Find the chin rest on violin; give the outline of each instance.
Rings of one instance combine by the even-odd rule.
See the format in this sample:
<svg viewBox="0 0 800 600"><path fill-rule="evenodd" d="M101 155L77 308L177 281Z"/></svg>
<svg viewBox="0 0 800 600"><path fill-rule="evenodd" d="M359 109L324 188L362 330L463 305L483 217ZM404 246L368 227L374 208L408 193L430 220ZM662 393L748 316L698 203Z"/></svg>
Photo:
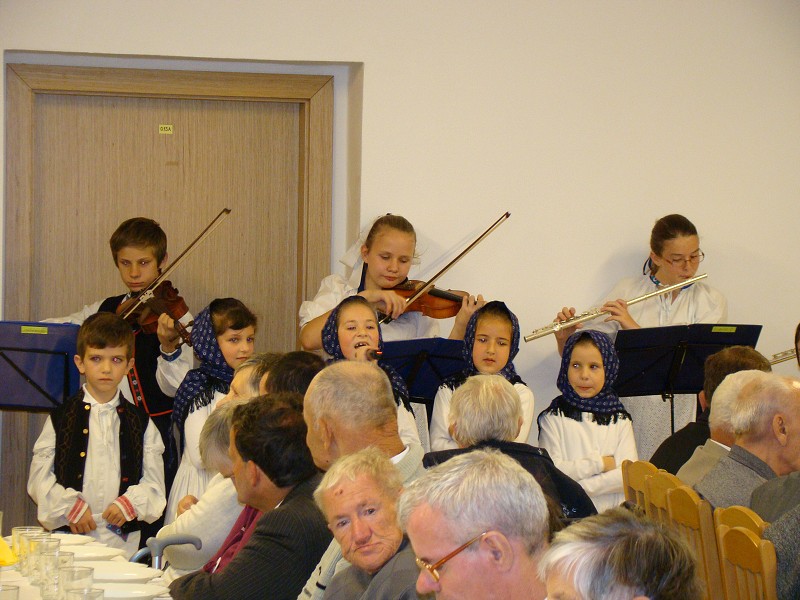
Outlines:
<svg viewBox="0 0 800 600"><path fill-rule="evenodd" d="M433 287L406 307L405 312L414 311L435 319L443 319L455 317L461 308L463 297L468 296L467 292L456 290L441 290ZM407 299L412 297L420 287L426 285L425 281L411 280L406 281L391 289L402 297Z"/></svg>

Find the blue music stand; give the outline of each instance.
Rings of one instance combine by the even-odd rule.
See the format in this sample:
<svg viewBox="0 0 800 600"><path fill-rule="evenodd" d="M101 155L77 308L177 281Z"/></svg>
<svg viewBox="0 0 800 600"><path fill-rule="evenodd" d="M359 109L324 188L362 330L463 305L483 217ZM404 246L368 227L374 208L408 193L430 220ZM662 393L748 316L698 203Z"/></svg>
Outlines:
<svg viewBox="0 0 800 600"><path fill-rule="evenodd" d="M619 330L615 344L620 362L620 370L615 388L620 397L660 395L665 402L670 400L671 412L671 429L674 434L674 394L695 394L704 388L704 364L707 357L727 347L737 345L755 347L762 328L758 325L724 324L694 324L641 329Z"/></svg>
<svg viewBox="0 0 800 600"><path fill-rule="evenodd" d="M21 409L32 411L49 411L61 404L80 388L80 375L74 363L78 326L70 324L57 324L34 322L0 321L0 380L2 387L0 394L0 408Z"/></svg>
<svg viewBox="0 0 800 600"><path fill-rule="evenodd" d="M384 343L381 361L387 363L397 370L406 382L412 402L425 404L429 422L432 411L433 400L439 387L444 379L466 368L463 358L463 340L453 340L437 337Z"/></svg>

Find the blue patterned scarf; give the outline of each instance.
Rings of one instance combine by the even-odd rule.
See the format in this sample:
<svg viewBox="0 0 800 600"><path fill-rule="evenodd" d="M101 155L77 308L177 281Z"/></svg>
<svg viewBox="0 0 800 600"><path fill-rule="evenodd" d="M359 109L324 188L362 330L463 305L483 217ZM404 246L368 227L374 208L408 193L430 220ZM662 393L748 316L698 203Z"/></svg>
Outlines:
<svg viewBox="0 0 800 600"><path fill-rule="evenodd" d="M344 299L332 310L322 329L322 343L324 351L331 356L328 364L346 359L342 350L338 335L337 321L339 312L347 305L359 303L368 307L374 315L375 312L371 305L363 297L355 295ZM397 406L401 404L413 414L406 382L395 369L379 360L378 365L386 374L390 381ZM378 328L378 351L383 351L383 341L379 325Z"/></svg>
<svg viewBox="0 0 800 600"><path fill-rule="evenodd" d="M581 412L588 412L594 414L596 422L603 424L609 424L612 416L619 416L630 419L630 415L626 411L613 387L619 372L619 360L613 344L608 336L601 332L586 329L578 331L570 336L564 346L561 365L556 385L563 395L553 401L547 411L560 413L577 420L581 420L580 415L571 408ZM581 398L568 381L568 373L571 362L572 352L576 343L584 336L589 336L600 352L603 363L605 378L604 385L598 394L591 398Z"/></svg>
<svg viewBox="0 0 800 600"><path fill-rule="evenodd" d="M192 345L194 352L201 362L199 368L189 371L177 391L175 397L172 418L173 424L177 426L180 433L183 447L184 425L188 414L201 407L209 405L213 399L215 392L227 393L235 371L226 363L216 339L209 308L207 306L195 319L191 334Z"/></svg>
<svg viewBox="0 0 800 600"><path fill-rule="evenodd" d="M508 362L497 374L502 376L513 385L517 383L524 383L517 373L513 364L513 359L519 353L520 327L516 316L502 301L490 301L479 309L471 316L466 329L462 354L464 361L468 366L463 371L444 380L442 385L454 390L464 383L468 377L481 374L474 365L472 356L478 320L488 310L502 313L510 320L512 327L512 337L510 342Z"/></svg>

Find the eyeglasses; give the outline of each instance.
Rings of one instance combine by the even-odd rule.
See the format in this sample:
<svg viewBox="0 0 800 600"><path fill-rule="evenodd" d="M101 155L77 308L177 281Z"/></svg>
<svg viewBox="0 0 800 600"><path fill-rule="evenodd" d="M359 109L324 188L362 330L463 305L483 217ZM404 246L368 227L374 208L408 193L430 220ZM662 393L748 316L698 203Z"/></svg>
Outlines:
<svg viewBox="0 0 800 600"><path fill-rule="evenodd" d="M691 264L693 265L698 264L703 261L705 256L703 252L699 251L698 253L690 255L687 259L683 257L675 259L671 259L663 258L664 262L678 268L685 266L683 265Z"/></svg>
<svg viewBox="0 0 800 600"><path fill-rule="evenodd" d="M415 560L418 567L427 571L438 584L440 576L437 570L447 562L453 558L486 535L489 531L484 531L447 555L443 558L432 565L429 564L417 557Z"/></svg>

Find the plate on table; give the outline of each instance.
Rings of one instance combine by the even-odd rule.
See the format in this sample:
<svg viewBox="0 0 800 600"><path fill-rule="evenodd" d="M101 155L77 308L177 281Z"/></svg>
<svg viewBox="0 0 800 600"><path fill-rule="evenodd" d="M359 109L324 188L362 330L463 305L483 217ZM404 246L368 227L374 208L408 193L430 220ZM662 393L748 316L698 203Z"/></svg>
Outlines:
<svg viewBox="0 0 800 600"><path fill-rule="evenodd" d="M86 566L94 568L98 566L103 567L108 567L109 563L113 565L123 565L135 568L148 568L145 563L134 562L130 562L118 558L120 557L114 557L111 561L99 560L94 561L92 560L82 561L80 566Z"/></svg>
<svg viewBox="0 0 800 600"><path fill-rule="evenodd" d="M130 600L151 599L163 595L168 594L168 588L162 586L149 584L94 582L93 587L104 589L104 598L107 600Z"/></svg>
<svg viewBox="0 0 800 600"><path fill-rule="evenodd" d="M76 545L70 547L70 552L73 552L75 561L103 560L106 561L118 556L125 555L125 550L103 546L85 545Z"/></svg>
<svg viewBox="0 0 800 600"><path fill-rule="evenodd" d="M69 545L82 545L96 540L89 536L80 534L62 533L54 533L50 535L52 538L60 540L61 544L60 545L61 547Z"/></svg>
<svg viewBox="0 0 800 600"><path fill-rule="evenodd" d="M80 566L91 566L94 570L94 582L140 583L146 583L155 578L159 577L163 574L160 570L144 566L140 567L133 563L123 563L111 561L92 561L90 565L86 562L82 562Z"/></svg>

